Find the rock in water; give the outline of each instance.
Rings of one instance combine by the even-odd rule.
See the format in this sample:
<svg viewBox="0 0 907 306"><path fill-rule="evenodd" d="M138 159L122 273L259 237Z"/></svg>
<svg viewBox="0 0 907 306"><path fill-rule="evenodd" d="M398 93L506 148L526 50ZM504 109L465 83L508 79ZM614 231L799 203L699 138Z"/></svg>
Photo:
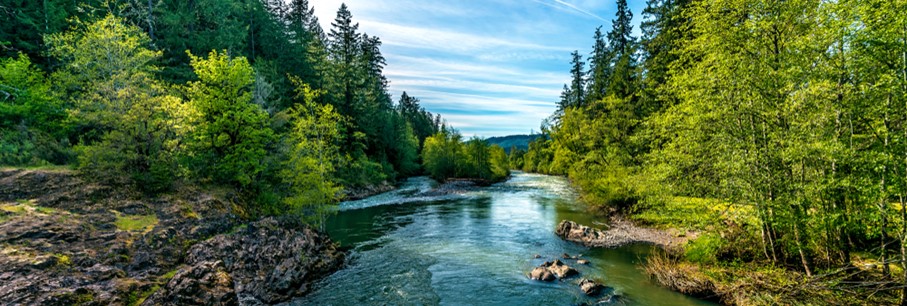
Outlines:
<svg viewBox="0 0 907 306"><path fill-rule="evenodd" d="M586 265L590 264L589 263L589 261L584 259L579 259L578 261L577 259L577 264Z"/></svg>
<svg viewBox="0 0 907 306"><path fill-rule="evenodd" d="M200 291L196 295L214 298L221 297L224 302L234 302L245 305L259 305L286 302L309 292L314 282L340 268L345 257L328 238L294 220L268 218L251 224L245 229L231 235L220 235L195 245L188 251L187 267L181 270L159 291L146 300L145 305L180 305L184 294L192 294L192 290ZM220 294L226 283L233 283L229 286L235 299L228 293Z"/></svg>
<svg viewBox="0 0 907 306"><path fill-rule="evenodd" d="M553 281L555 280L555 276L549 272L546 268L542 267L537 267L531 271L529 277L531 279L535 280L539 280L548 282Z"/></svg>
<svg viewBox="0 0 907 306"><path fill-rule="evenodd" d="M560 279L572 276L578 274L578 271L564 264L559 260L556 259L552 262L546 262L532 270L529 275L529 278L534 280L553 281L555 278Z"/></svg>
<svg viewBox="0 0 907 306"><path fill-rule="evenodd" d="M588 279L582 279L579 283L580 288L586 295L591 296L595 296L599 295L604 288L604 286L593 281Z"/></svg>
<svg viewBox="0 0 907 306"><path fill-rule="evenodd" d="M583 243L583 244L590 245L597 241L603 239L605 235L601 231L569 221L563 220L558 226L555 233L566 240Z"/></svg>
<svg viewBox="0 0 907 306"><path fill-rule="evenodd" d="M578 274L578 271L566 265L557 259L552 262L547 262L541 266L544 267L558 278L560 279L572 276Z"/></svg>

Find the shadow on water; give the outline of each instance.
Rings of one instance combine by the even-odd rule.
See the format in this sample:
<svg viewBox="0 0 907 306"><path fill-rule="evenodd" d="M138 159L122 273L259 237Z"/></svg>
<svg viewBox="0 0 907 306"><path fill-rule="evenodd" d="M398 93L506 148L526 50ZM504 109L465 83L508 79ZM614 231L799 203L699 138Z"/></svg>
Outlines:
<svg viewBox="0 0 907 306"><path fill-rule="evenodd" d="M577 244L563 241L553 233L557 223L564 219L590 224L595 219L576 199L575 193L563 178L517 173L510 181L455 197L412 199L417 193L383 195L377 200L367 200L354 203L329 220L328 233L351 252L347 267L322 281L311 294L290 304L299 305L572 305L597 302L595 298L586 297L578 288L576 278L548 283L529 280L526 275L533 267L566 253L581 254L592 263L587 266L574 265L584 277L599 280L610 287L609 291L623 296L623 302L633 305L709 305L709 303L687 297L654 285L636 265L654 248L641 245L615 249L590 249ZM413 184L426 185L425 180L413 180ZM397 204L391 203L394 197L401 198ZM534 259L536 253L543 257Z"/></svg>

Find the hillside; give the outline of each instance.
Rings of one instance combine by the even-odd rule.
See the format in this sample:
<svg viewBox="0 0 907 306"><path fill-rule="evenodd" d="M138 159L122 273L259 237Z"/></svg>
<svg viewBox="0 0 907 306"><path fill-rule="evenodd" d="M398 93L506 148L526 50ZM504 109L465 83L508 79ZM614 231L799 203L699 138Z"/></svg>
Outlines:
<svg viewBox="0 0 907 306"><path fill-rule="evenodd" d="M510 136L492 137L485 139L490 145L495 144L500 146L509 152L512 146L523 150L528 150L528 146L531 141L542 136L540 135L508 135Z"/></svg>

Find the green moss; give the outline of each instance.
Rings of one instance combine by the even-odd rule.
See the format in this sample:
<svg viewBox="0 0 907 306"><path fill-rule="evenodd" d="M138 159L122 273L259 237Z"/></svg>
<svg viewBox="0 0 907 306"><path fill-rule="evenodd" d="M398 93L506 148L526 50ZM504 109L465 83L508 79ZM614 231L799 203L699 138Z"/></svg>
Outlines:
<svg viewBox="0 0 907 306"><path fill-rule="evenodd" d="M57 213L57 210L52 208L44 207L40 207L36 206L35 208L34 206L34 210L39 213L46 214L48 215Z"/></svg>
<svg viewBox="0 0 907 306"><path fill-rule="evenodd" d="M67 267L72 266L72 262L70 257L68 255L62 254L54 254L54 255L57 259L57 265L60 266L65 266Z"/></svg>
<svg viewBox="0 0 907 306"><path fill-rule="evenodd" d="M0 210L5 211L14 215L18 215L25 214L32 212L48 215L54 214L58 213L58 210L52 208L46 207L35 206L33 201L29 200L23 200L21 199L16 201L16 204L0 204Z"/></svg>
<svg viewBox="0 0 907 306"><path fill-rule="evenodd" d="M179 270L177 269L175 270L173 270L165 274L160 277L161 280L169 280L173 278L178 272Z"/></svg>
<svg viewBox="0 0 907 306"><path fill-rule="evenodd" d="M127 298L127 305L132 306L137 306L143 304L145 300L156 292L161 288L158 284L145 291L135 291L129 294Z"/></svg>
<svg viewBox="0 0 907 306"><path fill-rule="evenodd" d="M118 230L127 231L136 231L147 232L153 229L159 222L159 221L156 215L152 214L153 215L118 215L115 224Z"/></svg>
<svg viewBox="0 0 907 306"><path fill-rule="evenodd" d="M0 205L0 210L2 210L16 215L21 214L23 214L27 212L27 205L21 204L17 205Z"/></svg>
<svg viewBox="0 0 907 306"><path fill-rule="evenodd" d="M181 206L180 213L182 217L189 219L200 219L200 217L194 210L190 204L186 203L182 205Z"/></svg>
<svg viewBox="0 0 907 306"><path fill-rule="evenodd" d="M73 165L59 165L48 164L44 165L28 166L20 167L0 166L0 170L6 171L15 170L38 170L42 171L63 172L72 171L75 166Z"/></svg>

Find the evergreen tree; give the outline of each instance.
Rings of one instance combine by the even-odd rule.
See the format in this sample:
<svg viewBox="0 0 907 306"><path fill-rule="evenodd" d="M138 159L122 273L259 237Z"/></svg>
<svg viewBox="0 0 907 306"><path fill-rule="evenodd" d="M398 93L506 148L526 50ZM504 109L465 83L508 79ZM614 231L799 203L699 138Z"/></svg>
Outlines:
<svg viewBox="0 0 907 306"><path fill-rule="evenodd" d="M332 71L332 78L336 83L332 93L336 95L335 102L341 114L345 116L353 116L353 104L355 96L356 86L356 75L357 71L356 63L359 56L361 38L361 34L357 32L359 24L352 22L352 15L346 4L342 4L332 25L332 29L328 35L329 39L328 48L330 58L334 64Z"/></svg>
<svg viewBox="0 0 907 306"><path fill-rule="evenodd" d="M569 93L569 97L567 105L567 108L574 107L583 107L586 103L586 95L585 91L586 85L586 76L585 63L578 51L574 51L571 55L572 58L571 63L571 72L572 80Z"/></svg>
<svg viewBox="0 0 907 306"><path fill-rule="evenodd" d="M643 20L641 24L641 28L643 35L641 44L643 53L644 80L640 82L643 108L643 115L658 112L664 105L673 103L673 99L667 90L659 88L666 83L671 66L678 58L676 50L680 49L683 43L691 38L688 21L682 14L689 4L690 0L647 0L647 6L643 12Z"/></svg>
<svg viewBox="0 0 907 306"><path fill-rule="evenodd" d="M611 52L612 66L613 71L611 75L611 79L608 83L608 93L620 98L627 98L633 96L635 92L636 58L636 39L632 35L632 13L629 9L626 0L617 0L617 7L616 18L612 22L612 30L608 32L607 36L610 43L609 48Z"/></svg>
<svg viewBox="0 0 907 306"><path fill-rule="evenodd" d="M595 30L593 50L590 56L590 68L588 73L589 79L588 83L589 87L587 91L588 95L587 100L590 102L600 100L606 96L611 76L611 59L612 53L602 32L600 26Z"/></svg>

